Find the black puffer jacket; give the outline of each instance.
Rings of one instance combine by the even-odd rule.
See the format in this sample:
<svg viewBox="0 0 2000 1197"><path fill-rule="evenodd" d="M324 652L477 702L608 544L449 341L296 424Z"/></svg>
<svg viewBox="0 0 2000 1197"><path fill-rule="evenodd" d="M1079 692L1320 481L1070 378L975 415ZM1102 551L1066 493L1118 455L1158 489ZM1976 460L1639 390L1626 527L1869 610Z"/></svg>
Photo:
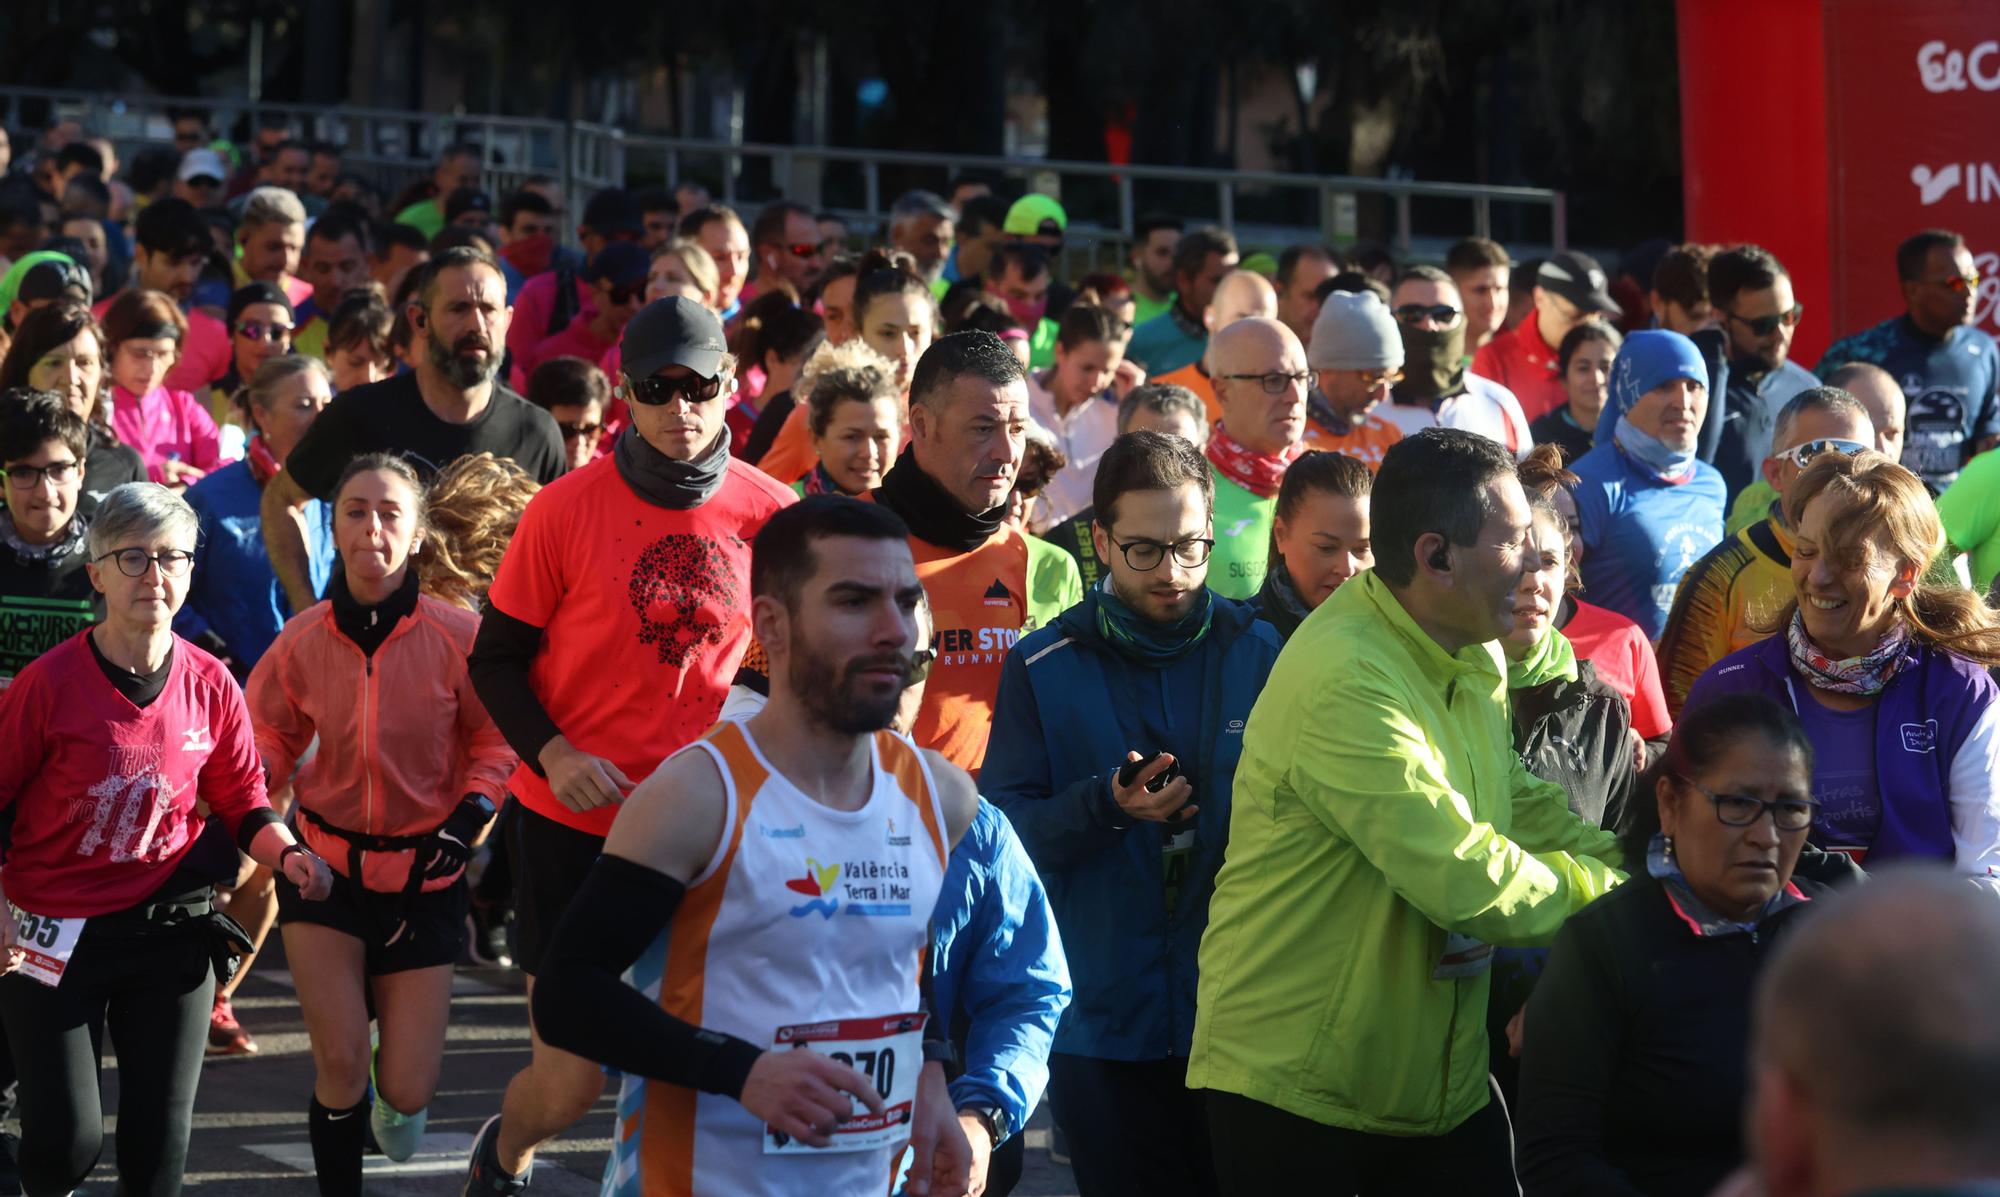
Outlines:
<svg viewBox="0 0 2000 1197"><path fill-rule="evenodd" d="M1558 678L1534 687L1510 690L1515 747L1532 775L1562 787L1569 796L1570 810L1595 827L1616 828L1633 792L1635 779L1630 738L1631 715L1626 699L1597 679L1591 662L1579 660L1577 681Z"/></svg>

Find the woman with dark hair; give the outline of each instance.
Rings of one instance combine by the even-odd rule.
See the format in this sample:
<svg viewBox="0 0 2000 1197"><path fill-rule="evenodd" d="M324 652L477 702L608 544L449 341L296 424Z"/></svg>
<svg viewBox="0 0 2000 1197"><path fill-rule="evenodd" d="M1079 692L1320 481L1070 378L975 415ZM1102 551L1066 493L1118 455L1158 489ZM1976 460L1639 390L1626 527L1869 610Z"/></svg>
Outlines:
<svg viewBox="0 0 2000 1197"><path fill-rule="evenodd" d="M1046 485L1034 516L1037 534L1092 505L1092 488L1099 458L1118 436L1117 405L1109 390L1119 369L1131 328L1108 308L1088 303L1074 303L1064 314L1058 326L1053 365L1028 374L1029 411L1032 419L1051 434L1055 446L1067 463Z"/></svg>
<svg viewBox="0 0 2000 1197"><path fill-rule="evenodd" d="M0 644L0 689L29 662L101 617L102 605L87 575L86 519L80 515L78 501L85 474L85 422L58 397L43 390L14 389L0 392L0 474L4 474L4 505L0 505L0 624L9 630Z"/></svg>
<svg viewBox="0 0 2000 1197"><path fill-rule="evenodd" d="M1791 706L1818 752L1811 791L1819 803L1812 842L1873 866L1906 857L1947 862L1986 888L2000 892L2000 693L1988 670L2000 664L2000 617L1967 588L1932 584L1924 572L1946 543L1934 503L1920 478L1880 453L1822 453L1785 489L1785 516L1796 535L1791 557L1796 599L1780 614L1772 636L1718 660L1692 685L1686 710L1734 691L1756 691Z"/></svg>
<svg viewBox="0 0 2000 1197"><path fill-rule="evenodd" d="M1286 468L1276 501L1272 535L1271 565L1257 600L1264 618L1287 640L1300 623L1346 581L1374 564L1368 524L1372 475L1360 460L1332 452L1308 451Z"/></svg>
<svg viewBox="0 0 2000 1197"><path fill-rule="evenodd" d="M731 452L754 465L795 405L792 391L803 364L824 335L825 324L817 314L792 303L779 292L762 295L747 305L740 319L736 338L738 358L761 369L762 386L754 400L745 392L724 417L731 432ZM757 442L758 429L769 429L765 443Z"/></svg>
<svg viewBox="0 0 2000 1197"><path fill-rule="evenodd" d="M1622 343L1622 334L1600 319L1586 319L1566 333L1558 349L1558 363L1566 394L1566 404L1550 410L1532 422L1530 430L1535 444L1554 444L1562 450L1564 462L1574 461L1594 447L1594 432L1609 395L1610 370Z"/></svg>
<svg viewBox="0 0 2000 1197"><path fill-rule="evenodd" d="M307 1125L321 1192L329 1197L360 1193L364 1131L371 1129L384 1155L399 1162L416 1153L441 1066L453 968L466 942L468 901L464 869L517 760L472 690L465 663L480 619L469 610L422 595L410 555L426 535L425 490L412 468L399 457L370 453L348 465L334 491L334 533L342 563L327 600L293 618L251 674L248 697L258 753L270 778L296 784L294 811L305 837L334 867L331 891L314 895L283 879L278 887L279 921L310 1036L316 1074ZM370 1054L370 1017L379 1025L380 1052ZM319 752L301 767L299 762L316 737Z"/></svg>
<svg viewBox="0 0 2000 1197"><path fill-rule="evenodd" d="M150 480L181 489L224 463L217 426L206 407L193 394L167 386L164 381L188 336L187 319L169 296L155 291L128 291L114 300L101 321L109 356L109 372L112 380L110 421L119 438L138 452Z"/></svg>
<svg viewBox="0 0 2000 1197"><path fill-rule="evenodd" d="M903 404L900 415L907 430L907 397L914 368L936 333L937 305L928 285L917 272L910 254L874 249L862 258L854 291L853 312L857 337L893 366L896 390ZM794 481L813 467L813 447L805 411L795 408L757 465L772 477L784 482Z"/></svg>
<svg viewBox="0 0 2000 1197"><path fill-rule="evenodd" d="M1656 807L1659 824L1630 880L1571 917L1555 940L1546 968L1527 1005L1522 1033L1517 1133L1519 1174L1525 1193L1696 1197L1707 1194L1740 1164L1751 994L1762 964L1823 887L1792 876L1820 807L1811 796L1814 748L1799 720L1777 702L1758 694L1734 694L1687 710L1664 757L1638 784Z"/></svg>
<svg viewBox="0 0 2000 1197"><path fill-rule="evenodd" d="M24 387L57 394L73 412L86 421L85 486L79 497L79 513L87 518L108 491L123 483L145 480L145 467L137 452L120 442L111 427L106 403L107 359L104 334L87 308L79 304L60 303L39 308L24 320L0 364L0 392Z"/></svg>

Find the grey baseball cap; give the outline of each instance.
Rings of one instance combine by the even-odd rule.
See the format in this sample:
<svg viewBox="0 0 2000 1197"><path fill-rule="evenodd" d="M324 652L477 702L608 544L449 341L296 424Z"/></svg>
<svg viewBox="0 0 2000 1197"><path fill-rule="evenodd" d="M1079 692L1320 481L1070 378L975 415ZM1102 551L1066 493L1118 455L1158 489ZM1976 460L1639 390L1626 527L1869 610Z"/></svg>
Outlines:
<svg viewBox="0 0 2000 1197"><path fill-rule="evenodd" d="M703 378L715 378L719 372L722 355L727 351L722 324L715 312L678 294L649 303L627 324L621 343L621 369L629 378L644 379L671 365L684 366Z"/></svg>

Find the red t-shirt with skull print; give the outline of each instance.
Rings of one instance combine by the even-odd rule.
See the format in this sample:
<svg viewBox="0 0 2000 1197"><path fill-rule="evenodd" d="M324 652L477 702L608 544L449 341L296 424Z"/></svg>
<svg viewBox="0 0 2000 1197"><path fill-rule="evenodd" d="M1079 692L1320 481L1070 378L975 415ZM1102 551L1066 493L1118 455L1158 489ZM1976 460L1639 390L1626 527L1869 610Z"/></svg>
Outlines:
<svg viewBox="0 0 2000 1197"><path fill-rule="evenodd" d="M494 608L545 631L529 676L534 693L567 739L581 751L610 760L636 784L668 756L707 732L715 722L751 635L749 618L751 542L769 515L795 500L793 491L733 457L721 488L698 508L665 509L639 498L620 477L609 456L562 477L540 490L528 504L487 597ZM617 806L576 813L553 796L546 782L524 763L510 777L510 792L538 814L599 837L608 834Z"/></svg>

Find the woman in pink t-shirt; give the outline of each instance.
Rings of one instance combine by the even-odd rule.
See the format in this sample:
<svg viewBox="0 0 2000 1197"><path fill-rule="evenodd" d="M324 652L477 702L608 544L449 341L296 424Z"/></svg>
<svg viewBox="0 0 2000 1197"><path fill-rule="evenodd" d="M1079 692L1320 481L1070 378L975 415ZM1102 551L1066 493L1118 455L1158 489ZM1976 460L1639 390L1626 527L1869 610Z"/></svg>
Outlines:
<svg viewBox="0 0 2000 1197"><path fill-rule="evenodd" d="M103 317L112 381L112 426L119 439L139 453L150 479L178 489L197 481L222 463L218 427L202 402L189 392L167 388L163 382L187 336L187 321L170 297L154 291L129 291L116 298Z"/></svg>

